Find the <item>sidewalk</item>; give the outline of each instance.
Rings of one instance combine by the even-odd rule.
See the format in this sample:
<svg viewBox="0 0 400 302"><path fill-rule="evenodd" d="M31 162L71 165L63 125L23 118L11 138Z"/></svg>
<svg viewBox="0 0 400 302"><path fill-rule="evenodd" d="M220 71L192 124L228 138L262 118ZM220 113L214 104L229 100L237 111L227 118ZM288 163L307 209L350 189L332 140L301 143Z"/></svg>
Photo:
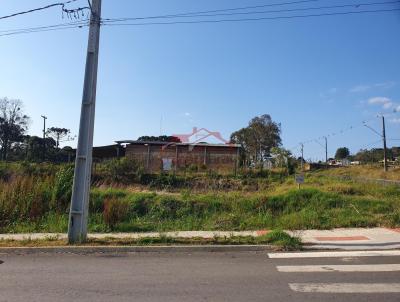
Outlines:
<svg viewBox="0 0 400 302"><path fill-rule="evenodd" d="M355 250L400 249L400 229L376 228L350 228L346 229L286 231L291 235L300 237L305 245L306 249L332 249ZM268 233L267 229L258 231L243 231L239 232L219 231L185 231L158 233L157 232L149 233L93 233L88 235L89 238L97 239L116 238L124 239L153 238L163 236L181 238L205 238L222 237L251 236L256 237ZM32 233L30 234L0 234L0 240L13 240L20 241L29 239L33 240L44 239L66 239L68 235L59 233Z"/></svg>

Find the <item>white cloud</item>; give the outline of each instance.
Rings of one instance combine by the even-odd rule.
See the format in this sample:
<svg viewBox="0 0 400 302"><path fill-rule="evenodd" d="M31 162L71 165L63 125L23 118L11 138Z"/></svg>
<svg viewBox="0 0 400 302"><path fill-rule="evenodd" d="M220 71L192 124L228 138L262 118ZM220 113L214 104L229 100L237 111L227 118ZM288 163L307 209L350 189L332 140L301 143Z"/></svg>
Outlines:
<svg viewBox="0 0 400 302"><path fill-rule="evenodd" d="M390 82L378 83L373 86L380 88L387 89L391 88L397 84L393 81L388 81Z"/></svg>
<svg viewBox="0 0 400 302"><path fill-rule="evenodd" d="M386 102L388 103L384 103L383 106L384 109L390 109L393 105L393 103L391 102Z"/></svg>
<svg viewBox="0 0 400 302"><path fill-rule="evenodd" d="M400 118L394 118L390 119L390 122L393 123L400 124Z"/></svg>
<svg viewBox="0 0 400 302"><path fill-rule="evenodd" d="M350 90L350 92L355 93L360 92L364 92L370 89L371 87L372 86L364 85L359 85L352 87Z"/></svg>
<svg viewBox="0 0 400 302"><path fill-rule="evenodd" d="M394 87L396 84L397 83L393 81L389 81L387 82L377 83L369 85L358 85L351 88L350 91L352 93L358 93L365 92L371 89L375 88L384 89L388 89Z"/></svg>
<svg viewBox="0 0 400 302"><path fill-rule="evenodd" d="M368 103L374 105L372 104L382 105L385 109L390 108L393 104L391 100L389 98L385 97L373 97L368 100Z"/></svg>
<svg viewBox="0 0 400 302"><path fill-rule="evenodd" d="M190 117L191 115L189 112L185 112L184 114L186 117Z"/></svg>

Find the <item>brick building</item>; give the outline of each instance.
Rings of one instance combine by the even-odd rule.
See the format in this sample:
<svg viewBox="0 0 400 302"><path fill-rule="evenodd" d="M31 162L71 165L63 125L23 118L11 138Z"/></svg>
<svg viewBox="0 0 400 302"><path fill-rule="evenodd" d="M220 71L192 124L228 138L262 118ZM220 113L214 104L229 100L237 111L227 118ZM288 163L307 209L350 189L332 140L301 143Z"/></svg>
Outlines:
<svg viewBox="0 0 400 302"><path fill-rule="evenodd" d="M139 141L118 141L117 144L127 144L125 150L125 157L137 160L145 169L149 173L155 173L171 171L176 172L184 171L188 169L203 171L211 170L219 173L226 174L235 173L238 167L239 153L240 145L228 144L219 144L197 143L199 144L183 143L153 142Z"/></svg>

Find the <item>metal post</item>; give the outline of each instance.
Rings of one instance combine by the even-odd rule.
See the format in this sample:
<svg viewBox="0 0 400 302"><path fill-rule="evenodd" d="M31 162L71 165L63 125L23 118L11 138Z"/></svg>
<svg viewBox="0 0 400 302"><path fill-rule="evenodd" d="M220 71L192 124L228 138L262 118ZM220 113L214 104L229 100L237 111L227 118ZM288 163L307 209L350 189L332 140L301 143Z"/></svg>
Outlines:
<svg viewBox="0 0 400 302"><path fill-rule="evenodd" d="M325 138L325 157L326 169L328 166L328 144L327 137L323 137Z"/></svg>
<svg viewBox="0 0 400 302"><path fill-rule="evenodd" d="M302 142L301 145L301 171L303 171L303 163L304 153L303 155L304 151L303 153L304 149L304 146Z"/></svg>
<svg viewBox="0 0 400 302"><path fill-rule="evenodd" d="M43 139L42 160L45 161L46 157L46 143L45 139L46 133L46 121L47 117L43 115L40 116L43 118Z"/></svg>
<svg viewBox="0 0 400 302"><path fill-rule="evenodd" d="M101 12L101 0L92 0L90 24L88 42L83 93L81 111L79 134L76 154L74 178L73 184L71 204L69 219L68 239L69 243L82 242L86 240L87 234L87 224L91 174L93 139L95 110L98 58L100 30Z"/></svg>
<svg viewBox="0 0 400 302"><path fill-rule="evenodd" d="M388 169L387 164L387 149L386 140L385 123L385 118L386 117L382 116L382 134L383 142L384 160L384 170L386 173Z"/></svg>

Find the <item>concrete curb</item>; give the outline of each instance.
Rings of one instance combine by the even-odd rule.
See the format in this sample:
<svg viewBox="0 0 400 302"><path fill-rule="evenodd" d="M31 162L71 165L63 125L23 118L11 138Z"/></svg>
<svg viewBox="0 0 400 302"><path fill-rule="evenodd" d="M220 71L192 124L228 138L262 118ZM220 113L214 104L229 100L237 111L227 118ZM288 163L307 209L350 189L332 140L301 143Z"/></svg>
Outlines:
<svg viewBox="0 0 400 302"><path fill-rule="evenodd" d="M171 245L173 246L66 246L44 247L0 247L0 254L22 254L45 253L52 253L56 254L61 253L81 254L100 253L182 253L205 252L256 252L273 251L276 247L269 245L200 245L194 246L186 245L178 246Z"/></svg>

